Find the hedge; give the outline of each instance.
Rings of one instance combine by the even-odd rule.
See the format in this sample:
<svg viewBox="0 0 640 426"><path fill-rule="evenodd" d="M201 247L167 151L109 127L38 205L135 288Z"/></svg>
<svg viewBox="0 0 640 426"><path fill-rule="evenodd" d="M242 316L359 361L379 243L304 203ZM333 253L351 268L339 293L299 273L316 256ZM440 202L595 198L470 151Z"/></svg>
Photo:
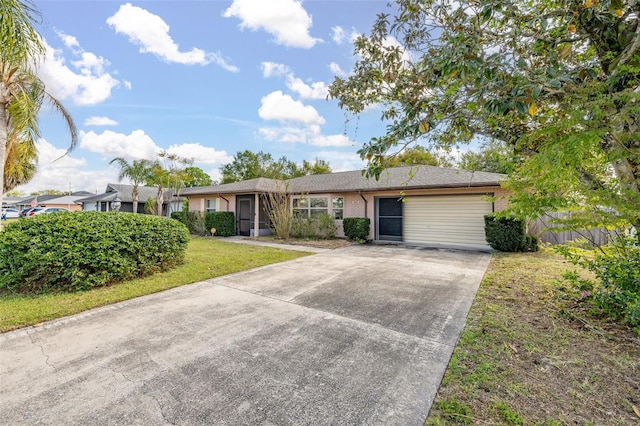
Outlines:
<svg viewBox="0 0 640 426"><path fill-rule="evenodd" d="M223 237L234 236L236 232L235 227L235 216L233 212L228 212L209 212L205 214L204 223L205 221L205 228L208 232L214 227L216 230L214 235Z"/></svg>
<svg viewBox="0 0 640 426"><path fill-rule="evenodd" d="M493 214L485 215L485 233L486 239L489 245L496 250L504 252L514 252L537 251L539 246L539 241L537 237L526 234L526 223L522 220L514 218L502 217L497 217Z"/></svg>
<svg viewBox="0 0 640 426"><path fill-rule="evenodd" d="M85 212L45 214L8 224L0 235L0 293L39 293L55 291L78 291L106 285L123 280L149 275L155 272L169 269L183 262L189 238L188 228L176 220L154 216L117 212Z"/></svg>
<svg viewBox="0 0 640 426"><path fill-rule="evenodd" d="M343 219L343 228L345 236L349 239L353 241L365 242L367 240L370 230L370 219L362 217L349 217Z"/></svg>

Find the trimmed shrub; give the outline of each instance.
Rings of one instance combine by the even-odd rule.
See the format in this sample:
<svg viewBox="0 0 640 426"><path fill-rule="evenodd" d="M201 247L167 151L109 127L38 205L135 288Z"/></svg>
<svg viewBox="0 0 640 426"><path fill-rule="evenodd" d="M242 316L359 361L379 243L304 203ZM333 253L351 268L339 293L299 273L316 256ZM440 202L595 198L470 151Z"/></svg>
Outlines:
<svg viewBox="0 0 640 426"><path fill-rule="evenodd" d="M211 228L215 228L216 230L214 235L224 237L234 236L236 232L235 227L235 216L233 212L209 212L205 214L204 220L205 230L210 233Z"/></svg>
<svg viewBox="0 0 640 426"><path fill-rule="evenodd" d="M513 218L507 218L495 217L493 214L485 215L485 233L488 244L494 249L505 252L519 252L528 250L528 246L525 221Z"/></svg>
<svg viewBox="0 0 640 426"><path fill-rule="evenodd" d="M309 217L294 217L292 221L290 235L295 238L308 239L332 239L336 237L337 229L333 216L327 213L323 213Z"/></svg>
<svg viewBox="0 0 640 426"><path fill-rule="evenodd" d="M369 234L370 228L370 219L361 217L349 217L343 219L343 228L345 236L349 239L353 241L363 242L367 240Z"/></svg>
<svg viewBox="0 0 640 426"><path fill-rule="evenodd" d="M187 228L177 220L147 215L112 212L77 212L69 213L44 214L8 224L0 236L0 293L39 293L57 291L78 291L106 285L119 281L140 277L169 269L183 262L189 236Z"/></svg>
<svg viewBox="0 0 640 426"><path fill-rule="evenodd" d="M171 212L171 218L177 220L185 225L188 229L191 234L196 235L205 235L204 228L204 219L201 213L183 210L178 212Z"/></svg>

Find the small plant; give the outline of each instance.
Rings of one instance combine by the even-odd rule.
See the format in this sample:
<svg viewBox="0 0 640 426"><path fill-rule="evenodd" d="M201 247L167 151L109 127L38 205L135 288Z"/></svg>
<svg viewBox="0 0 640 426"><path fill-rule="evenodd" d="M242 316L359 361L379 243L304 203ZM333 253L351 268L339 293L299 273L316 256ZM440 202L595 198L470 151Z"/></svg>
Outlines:
<svg viewBox="0 0 640 426"><path fill-rule="evenodd" d="M593 272L596 280L581 278L576 272L567 272L563 276L579 294L581 299L592 302L596 312L611 319L628 324L640 334L640 245L637 238L632 236L615 238L611 243L596 250L582 250L570 245L559 246L555 249L571 262Z"/></svg>
<svg viewBox="0 0 640 426"><path fill-rule="evenodd" d="M497 412L499 416L503 420L509 425L524 425L524 419L522 415L514 411L504 402L498 401L493 404L493 407Z"/></svg>
<svg viewBox="0 0 640 426"><path fill-rule="evenodd" d="M437 402L437 409L441 412L442 418L454 424L471 424L472 419L471 414L471 409L464 403L459 401L454 397Z"/></svg>
<svg viewBox="0 0 640 426"><path fill-rule="evenodd" d="M289 205L288 185L285 185L277 191L262 196L269 215L271 229L276 238L283 239L290 239L291 235L294 218Z"/></svg>
<svg viewBox="0 0 640 426"><path fill-rule="evenodd" d="M227 237L235 235L235 214L232 212L207 212L204 217L204 229L208 231L215 227L215 236Z"/></svg>
<svg viewBox="0 0 640 426"><path fill-rule="evenodd" d="M343 219L343 227L345 236L352 241L360 243L366 242L369 235L370 229L370 219L361 217L351 217Z"/></svg>
<svg viewBox="0 0 640 426"><path fill-rule="evenodd" d="M190 233L194 235L205 236L204 216L199 212L188 211L188 209L184 209L179 212L171 212L171 218L179 221L184 224L188 228Z"/></svg>

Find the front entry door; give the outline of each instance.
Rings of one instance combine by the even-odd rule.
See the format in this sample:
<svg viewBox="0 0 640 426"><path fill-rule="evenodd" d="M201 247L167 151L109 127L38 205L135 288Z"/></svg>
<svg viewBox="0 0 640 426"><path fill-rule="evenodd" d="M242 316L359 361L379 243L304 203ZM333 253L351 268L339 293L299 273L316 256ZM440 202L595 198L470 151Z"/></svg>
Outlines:
<svg viewBox="0 0 640 426"><path fill-rule="evenodd" d="M377 228L377 240L402 241L403 237L403 206L402 199L396 197L391 198L376 198Z"/></svg>
<svg viewBox="0 0 640 426"><path fill-rule="evenodd" d="M238 199L238 226L239 234L243 236L250 236L251 230L251 218L252 214L251 204L251 200L246 198Z"/></svg>

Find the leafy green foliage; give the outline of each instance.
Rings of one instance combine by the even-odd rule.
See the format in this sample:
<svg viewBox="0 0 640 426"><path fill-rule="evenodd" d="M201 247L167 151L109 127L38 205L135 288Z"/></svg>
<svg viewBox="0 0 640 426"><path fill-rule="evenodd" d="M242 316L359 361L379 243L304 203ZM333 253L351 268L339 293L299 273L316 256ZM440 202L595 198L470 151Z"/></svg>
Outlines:
<svg viewBox="0 0 640 426"><path fill-rule="evenodd" d="M490 246L495 249L504 252L511 252L534 251L538 251L538 240L536 237L527 235L525 221L511 217L498 217L491 214L485 216L485 231L486 239Z"/></svg>
<svg viewBox="0 0 640 426"><path fill-rule="evenodd" d="M447 162L433 154L421 146L415 146L413 147L406 148L396 153L386 156L383 164L387 167L394 167L420 165L443 166L448 166Z"/></svg>
<svg viewBox="0 0 640 426"><path fill-rule="evenodd" d="M337 229L333 216L327 213L323 213L308 217L294 216L291 227L291 236L295 238L310 239L332 239L336 237Z"/></svg>
<svg viewBox="0 0 640 426"><path fill-rule="evenodd" d="M208 233L214 227L216 230L214 235L217 236L227 237L235 235L235 216L234 212L206 212L204 218L204 223L205 229Z"/></svg>
<svg viewBox="0 0 640 426"><path fill-rule="evenodd" d="M205 232L204 217L200 212L196 212L185 210L177 212L171 212L171 218L177 220L185 225L188 229L191 234L195 235L204 236Z"/></svg>
<svg viewBox="0 0 640 426"><path fill-rule="evenodd" d="M478 151L469 151L463 153L458 163L458 167L465 170L480 171L496 173L508 174L512 173L515 169L518 161L512 146L494 140L490 142L483 144Z"/></svg>
<svg viewBox="0 0 640 426"><path fill-rule="evenodd" d="M370 228L370 219L362 217L349 217L343 219L343 228L345 236L349 239L353 241L361 242L365 242L369 236Z"/></svg>
<svg viewBox="0 0 640 426"><path fill-rule="evenodd" d="M640 81L640 38L638 18L640 3L634 0L599 1L511 0L501 1L485 0L442 3L436 0L397 0L392 14L381 14L368 36L361 36L355 42L356 65L348 78L336 78L329 88L330 97L337 98L341 107L357 115L373 104L381 106L381 119L388 124L386 133L365 143L358 153L369 162L367 175L379 177L389 152L413 142L446 151L458 145L484 138L497 141L511 148L521 161L511 174L506 186L515 192L508 205L517 217L538 217L544 212L590 209L591 213L565 225L573 229L640 224Z"/></svg>
<svg viewBox="0 0 640 426"><path fill-rule="evenodd" d="M608 245L600 248L591 253L584 253L584 249L570 246L560 246L556 249L574 264L593 272L596 280L582 278L575 272L567 272L564 277L580 295L581 299L591 302L595 307L595 312L615 320L620 320L634 328L640 334L640 246L636 237L619 237Z"/></svg>
<svg viewBox="0 0 640 426"><path fill-rule="evenodd" d="M286 179L303 176L311 174L319 174L330 173L331 169L328 162L316 159L314 163L309 162L305 160L301 166L289 160L284 156L277 160L274 159L270 153L259 152L255 153L249 150L245 150L236 154L232 163L227 164L222 167L222 179L221 184L247 180L262 177L274 179Z"/></svg>
<svg viewBox="0 0 640 426"><path fill-rule="evenodd" d="M200 168L193 166L189 166L180 171L180 176L185 187L189 187L206 186L212 185L212 180L210 175L205 172Z"/></svg>
<svg viewBox="0 0 640 426"><path fill-rule="evenodd" d="M119 281L148 275L174 267L183 261L189 235L185 226L174 220L150 216L108 212L77 212L41 215L9 224L0 236L0 291L14 293L36 293L62 291L77 291L106 285Z"/></svg>

